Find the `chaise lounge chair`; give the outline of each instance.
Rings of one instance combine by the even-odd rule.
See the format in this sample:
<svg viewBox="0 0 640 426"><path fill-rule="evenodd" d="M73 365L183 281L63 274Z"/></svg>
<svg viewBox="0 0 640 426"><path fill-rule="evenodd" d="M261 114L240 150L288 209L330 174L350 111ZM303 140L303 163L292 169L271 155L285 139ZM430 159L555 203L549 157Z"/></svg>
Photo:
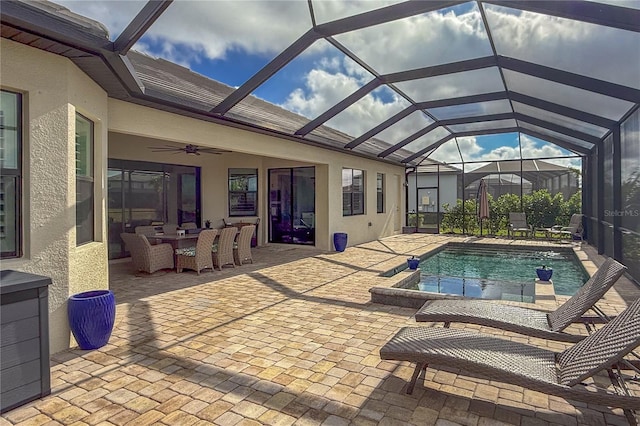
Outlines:
<svg viewBox="0 0 640 426"><path fill-rule="evenodd" d="M514 212L510 212L509 217L508 234L511 238L515 238L517 233L524 234L525 238L533 235L533 230L532 226L527 223L526 213Z"/></svg>
<svg viewBox="0 0 640 426"><path fill-rule="evenodd" d="M446 327L452 322L472 323L492 327L541 338L569 342L577 342L585 337L563 332L571 323L579 321L583 314L587 311L608 291L624 272L628 268L609 257L598 269L594 275L566 302L552 312L547 312L503 304L485 300L437 300L427 301L418 311L415 315L416 322L444 322Z"/></svg>
<svg viewBox="0 0 640 426"><path fill-rule="evenodd" d="M625 409L640 409L640 396L622 395L585 381L600 371L607 369L620 361L640 344L640 299L638 299L622 313L594 333L565 351L558 353L546 349L477 332L445 328L417 327L404 327L380 349L380 357L384 360L407 361L417 364L406 393L411 394L420 373L430 364L458 368L468 375L479 376L572 400Z"/></svg>
<svg viewBox="0 0 640 426"><path fill-rule="evenodd" d="M554 225L549 232L550 237L558 236L561 238L570 238L568 239L578 238L583 242L583 233L582 218L582 214L573 214L571 218L568 226Z"/></svg>

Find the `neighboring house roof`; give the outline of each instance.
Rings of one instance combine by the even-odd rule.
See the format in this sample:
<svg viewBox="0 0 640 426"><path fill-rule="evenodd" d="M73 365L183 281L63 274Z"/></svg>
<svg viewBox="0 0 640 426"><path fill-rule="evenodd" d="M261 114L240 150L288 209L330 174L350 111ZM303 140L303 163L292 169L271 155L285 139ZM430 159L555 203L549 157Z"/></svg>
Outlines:
<svg viewBox="0 0 640 426"><path fill-rule="evenodd" d="M462 173L462 170L453 166L434 160L427 158L422 163L420 166L416 167L415 171L410 172L412 173L425 174L436 173L440 173L457 174Z"/></svg>
<svg viewBox="0 0 640 426"><path fill-rule="evenodd" d="M534 182L537 179L547 179L563 175L574 172L573 169L559 165L539 160L528 159L530 160L522 160L522 167L519 160L513 160L495 161L469 172L465 172L465 182L469 183L489 175L506 174L520 175L522 171L523 179Z"/></svg>
<svg viewBox="0 0 640 426"><path fill-rule="evenodd" d="M590 65L576 68L576 63L554 66L548 57L531 56L531 61L523 60L514 46L497 46L492 40L500 34L500 26L485 17L484 9L509 8L516 26L520 15L536 14L550 22L560 19L568 20L575 26L595 25L596 30L624 31L634 35L640 34L640 9L592 1L568 0L555 2L530 0L430 1L406 1L328 22L312 24L309 30L239 87L235 88L219 83L165 60L146 57L130 49L171 4L170 0L150 1L113 42L101 24L48 2L15 0L1 3L2 37L67 57L99 84L111 97L213 122L269 134L295 141L399 164L417 165L440 145L457 137L510 132L520 132L548 141L578 154L589 155L637 107L640 100L640 87L627 79L616 80L615 76L595 78L593 71L604 65L591 50L598 49L585 42L579 53ZM469 4L480 12L478 24L484 28L483 49L493 53L484 57L468 56L459 61L384 74L335 40L335 36ZM252 93L314 43L323 39L329 41L343 54L372 73L372 80L311 120L255 97ZM410 106L361 135L349 135L324 124L379 87L384 87L408 102ZM488 87L482 93L423 101L398 88L402 84L417 84L432 78L464 77L459 81L473 81L474 72L479 71L501 76L500 90ZM389 143L375 138L382 132L415 112L421 112L430 124L399 141ZM619 67L633 73L640 57L637 50L630 49ZM484 107L493 102L504 106L490 113ZM422 96L430 91L427 85L414 96ZM584 102L565 104L566 99L580 99ZM440 119L439 113L451 114Z"/></svg>

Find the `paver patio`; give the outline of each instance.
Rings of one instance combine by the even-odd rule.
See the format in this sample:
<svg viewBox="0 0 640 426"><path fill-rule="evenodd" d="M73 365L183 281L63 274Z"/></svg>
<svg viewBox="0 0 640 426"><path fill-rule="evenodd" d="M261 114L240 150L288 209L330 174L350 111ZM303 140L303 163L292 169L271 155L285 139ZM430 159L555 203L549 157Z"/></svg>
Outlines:
<svg viewBox="0 0 640 426"><path fill-rule="evenodd" d="M1 415L0 424L39 425L139 425L156 424L179 425L251 425L256 424L395 425L583 425L628 424L620 410L577 403L573 405L560 398L493 381L468 377L455 370L427 369L427 380L417 386L412 396L403 393L414 367L406 363L381 361L377 350L402 326L415 325L413 309L371 303L368 288L389 281L378 274L404 263L408 254L420 254L457 237L413 234L400 235L350 248L342 253L323 253L313 249L290 246L266 246L254 250L255 263L202 274L161 271L153 274L133 274L129 261L112 263L110 282L118 301L116 325L108 346L92 351L71 350L52 355L52 395ZM623 277L599 305L610 313L620 312L628 301L640 296L640 289ZM566 345L483 328L482 330L559 350ZM586 244L578 256L598 263L602 260ZM501 243L520 244L531 242L482 239ZM474 330L481 327L457 325Z"/></svg>

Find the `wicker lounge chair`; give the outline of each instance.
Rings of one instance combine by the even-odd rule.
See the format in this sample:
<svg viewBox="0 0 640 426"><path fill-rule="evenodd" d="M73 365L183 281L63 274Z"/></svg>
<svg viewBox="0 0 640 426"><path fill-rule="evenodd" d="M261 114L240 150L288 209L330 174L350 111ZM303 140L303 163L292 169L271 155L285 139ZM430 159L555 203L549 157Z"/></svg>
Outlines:
<svg viewBox="0 0 640 426"><path fill-rule="evenodd" d="M579 342L584 336L570 334L562 331L572 323L580 320L583 314L591 308L613 285L627 268L613 259L608 258L598 269L594 275L566 302L552 312L548 312L497 303L492 301L482 300L434 300L426 302L418 311L415 316L416 321L423 322L444 322L446 327L452 322L472 323L497 328L541 338L569 342Z"/></svg>
<svg viewBox="0 0 640 426"><path fill-rule="evenodd" d="M588 379L600 371L609 368L620 361L640 344L640 299L638 299L622 313L593 334L564 351L557 353L543 348L482 333L462 330L433 327L404 327L380 349L381 359L417 363L406 393L411 394L419 375L429 364L452 367L463 370L463 374L479 376L572 400L625 409L640 409L640 396L624 395L599 387Z"/></svg>
<svg viewBox="0 0 640 426"><path fill-rule="evenodd" d="M549 232L550 237L559 236L561 238L565 237L571 239L575 237L579 238L581 242L583 239L582 214L573 214L571 217L570 222L568 226L554 225Z"/></svg>
<svg viewBox="0 0 640 426"><path fill-rule="evenodd" d="M236 243L233 248L233 253L234 259L236 264L240 266L245 262L245 263L249 261L253 264L251 249L251 240L255 230L256 226L254 225L247 225L242 227L236 239Z"/></svg>
<svg viewBox="0 0 640 426"><path fill-rule="evenodd" d="M134 266L138 271L144 271L150 274L161 269L172 269L174 265L173 247L169 244L163 244L151 245L145 235L141 234L125 233L120 233L121 237L129 251L131 255Z"/></svg>
<svg viewBox="0 0 640 426"><path fill-rule="evenodd" d="M509 212L509 218L508 233L510 237L515 238L516 233L524 233L525 237L533 235L533 230L532 226L527 223L526 214L517 212Z"/></svg>
<svg viewBox="0 0 640 426"><path fill-rule="evenodd" d="M208 268L213 269L213 263L211 255L211 249L218 232L217 228L214 230L204 230L199 233L195 247L184 248L176 249L176 263L177 273L181 273L185 269L191 269L196 271L199 276L201 270Z"/></svg>
<svg viewBox="0 0 640 426"><path fill-rule="evenodd" d="M222 266L230 264L235 268L233 252L233 247L236 235L238 231L236 227L229 227L221 229L217 244L215 244L211 250L211 255L214 265L220 270L222 270Z"/></svg>

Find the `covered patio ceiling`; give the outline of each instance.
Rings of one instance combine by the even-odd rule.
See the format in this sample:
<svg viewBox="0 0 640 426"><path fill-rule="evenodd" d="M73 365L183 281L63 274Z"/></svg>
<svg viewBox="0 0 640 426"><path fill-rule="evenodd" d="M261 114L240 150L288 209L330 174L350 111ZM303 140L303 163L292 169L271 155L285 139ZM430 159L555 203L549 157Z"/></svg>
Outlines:
<svg viewBox="0 0 640 426"><path fill-rule="evenodd" d="M23 2L3 2L2 37L12 38L35 46L68 56L106 90L110 96L204 119L279 135L285 138L411 166L419 164L445 142L461 137L517 132L546 141L579 155L586 155L612 133L618 132L620 124L640 105L640 1L603 2L570 0L474 1L448 1L362 2L361 11L343 16L329 6L335 2L307 1L310 26L307 31L237 87L208 82L195 74L174 82L159 63L130 50L163 15L170 17L172 8L185 7L181 1L153 0L148 2L114 40L109 40L107 32L98 25L89 26L85 20L72 20L58 10L36 18L34 11L43 7ZM343 92L341 99L314 116L305 117L256 98L255 92L308 52L318 48L318 43L329 44L358 75L359 88ZM448 45L430 43L429 16L444 20L465 19L470 31ZM366 102L390 100L384 114L371 115L354 126L349 111L366 108ZM407 51L414 51L417 42L425 54L402 58ZM227 7L227 2L207 2L213 9ZM373 34L379 39L375 46L365 42ZM537 35L534 43L521 39L529 34ZM240 15L237 25L252 25ZM437 34L439 40L447 39L447 34ZM198 80L206 90L197 90ZM191 84L196 90L185 90Z"/></svg>

